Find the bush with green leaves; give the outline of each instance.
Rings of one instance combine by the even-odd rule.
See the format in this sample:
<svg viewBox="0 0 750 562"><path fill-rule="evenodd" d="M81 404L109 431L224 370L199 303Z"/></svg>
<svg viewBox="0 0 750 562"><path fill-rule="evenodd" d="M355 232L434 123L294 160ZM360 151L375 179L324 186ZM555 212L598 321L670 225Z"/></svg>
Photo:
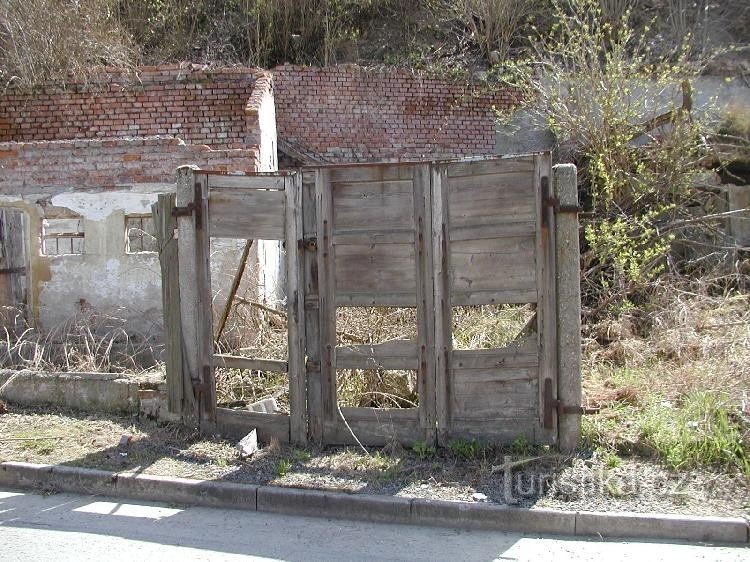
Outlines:
<svg viewBox="0 0 750 562"><path fill-rule="evenodd" d="M578 165L582 205L594 217L585 224L583 246L583 270L584 296L590 304L602 301L616 292L623 300L671 267L680 268L668 258L695 217L688 208L701 194L693 187L702 170L701 162L712 150L706 140L713 130L712 112L693 107L692 85L707 61L690 50L690 37L669 53L654 52L652 34L648 25L637 30L627 9L617 18L603 11L599 0L552 0L553 25L548 33L537 33L531 37L529 58L495 68L498 78L518 88L524 100L523 109L555 134L563 156L570 155Z"/></svg>

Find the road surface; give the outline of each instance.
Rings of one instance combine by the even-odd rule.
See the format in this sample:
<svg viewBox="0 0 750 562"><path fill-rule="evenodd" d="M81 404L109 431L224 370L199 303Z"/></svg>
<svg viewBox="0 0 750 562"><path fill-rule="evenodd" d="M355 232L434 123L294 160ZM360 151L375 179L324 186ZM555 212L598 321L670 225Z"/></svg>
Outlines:
<svg viewBox="0 0 750 562"><path fill-rule="evenodd" d="M116 561L159 560L292 560L296 561L379 560L552 560L615 561L619 560L750 561L750 549L739 547L676 544L537 536L508 533L397 525L278 515L255 512L193 507L185 508L163 504L68 494L45 495L0 488L0 561L48 560L58 562L90 560Z"/></svg>

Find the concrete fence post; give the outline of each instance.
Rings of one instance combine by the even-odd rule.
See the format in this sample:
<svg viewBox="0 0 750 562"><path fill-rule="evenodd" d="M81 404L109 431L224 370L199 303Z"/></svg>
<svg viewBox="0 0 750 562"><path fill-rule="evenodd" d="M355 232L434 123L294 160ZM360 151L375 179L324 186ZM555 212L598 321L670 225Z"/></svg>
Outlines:
<svg viewBox="0 0 750 562"><path fill-rule="evenodd" d="M581 413L566 413L563 409L574 409L581 406L581 327L580 252L577 214L572 210L578 206L577 175L575 164L561 164L553 167L552 174L553 192L560 205L560 211L556 218L555 237L557 312L557 347L558 399L563 408L558 420L559 438L559 446L562 451L573 451L580 445L581 423Z"/></svg>

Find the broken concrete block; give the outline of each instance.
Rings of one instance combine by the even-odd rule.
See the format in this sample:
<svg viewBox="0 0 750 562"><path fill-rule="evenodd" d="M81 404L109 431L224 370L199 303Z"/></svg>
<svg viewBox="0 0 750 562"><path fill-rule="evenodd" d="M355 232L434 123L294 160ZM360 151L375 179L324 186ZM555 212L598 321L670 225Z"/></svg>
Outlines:
<svg viewBox="0 0 750 562"><path fill-rule="evenodd" d="M247 406L248 410L259 413L274 413L278 412L278 405L275 399L271 397L272 398L267 398L254 403Z"/></svg>

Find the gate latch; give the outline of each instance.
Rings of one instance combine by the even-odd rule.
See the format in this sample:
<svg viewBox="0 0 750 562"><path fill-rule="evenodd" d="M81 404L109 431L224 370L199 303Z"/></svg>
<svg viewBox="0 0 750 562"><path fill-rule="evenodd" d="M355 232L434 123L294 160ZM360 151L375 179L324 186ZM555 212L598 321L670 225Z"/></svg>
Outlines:
<svg viewBox="0 0 750 562"><path fill-rule="evenodd" d="M317 237L313 236L307 237L298 240L298 249L314 252L317 250Z"/></svg>

